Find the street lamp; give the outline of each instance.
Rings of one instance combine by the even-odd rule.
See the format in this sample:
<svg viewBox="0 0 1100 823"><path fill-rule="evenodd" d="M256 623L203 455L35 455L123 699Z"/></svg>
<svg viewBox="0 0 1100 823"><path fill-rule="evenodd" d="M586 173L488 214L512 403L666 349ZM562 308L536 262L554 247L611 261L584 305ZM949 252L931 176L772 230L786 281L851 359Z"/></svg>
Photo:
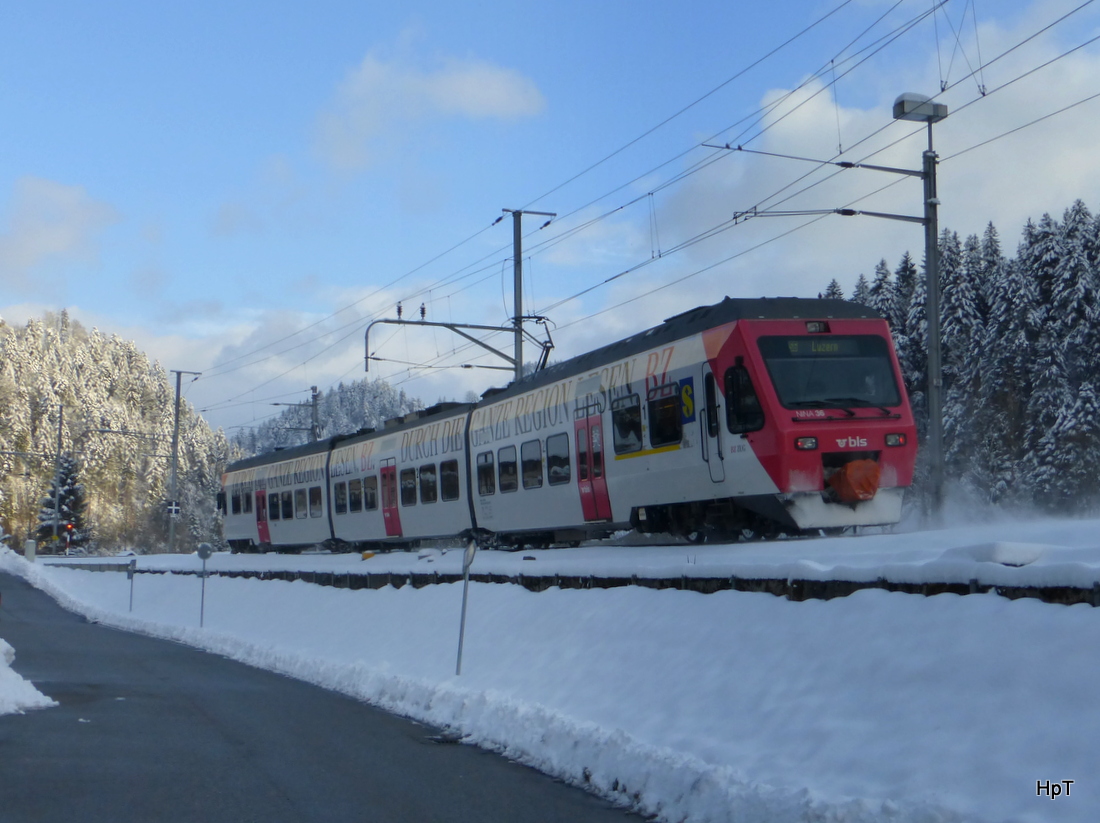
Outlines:
<svg viewBox="0 0 1100 823"><path fill-rule="evenodd" d="M923 154L922 178L924 185L924 217L926 257L927 329L927 366L928 440L932 493L932 511L937 514L942 506L944 466L942 406L942 388L938 230L938 204L936 177L937 154L933 151L932 124L948 117L948 107L916 93L904 93L895 100L892 114L895 119L923 122L927 124L928 147Z"/></svg>

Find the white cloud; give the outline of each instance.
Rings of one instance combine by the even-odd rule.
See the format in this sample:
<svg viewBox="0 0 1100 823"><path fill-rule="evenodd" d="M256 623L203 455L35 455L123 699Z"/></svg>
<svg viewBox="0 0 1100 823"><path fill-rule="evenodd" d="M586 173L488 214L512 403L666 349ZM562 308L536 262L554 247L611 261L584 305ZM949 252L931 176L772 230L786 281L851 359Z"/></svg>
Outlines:
<svg viewBox="0 0 1100 823"><path fill-rule="evenodd" d="M97 236L106 228L119 220L119 215L112 207L91 197L83 187L72 186L36 177L26 176L17 180L12 197L7 224L0 232L0 284L19 293L42 288L44 276L55 280L63 265L69 263L94 264L98 258Z"/></svg>
<svg viewBox="0 0 1100 823"><path fill-rule="evenodd" d="M449 117L510 120L536 115L545 108L545 100L533 81L514 70L498 66L484 60L447 58L436 68L424 69L405 56L389 59L373 51L342 82L331 105L318 121L318 151L326 162L339 169L349 171L361 170L373 162L379 149L379 141L431 118Z"/></svg>

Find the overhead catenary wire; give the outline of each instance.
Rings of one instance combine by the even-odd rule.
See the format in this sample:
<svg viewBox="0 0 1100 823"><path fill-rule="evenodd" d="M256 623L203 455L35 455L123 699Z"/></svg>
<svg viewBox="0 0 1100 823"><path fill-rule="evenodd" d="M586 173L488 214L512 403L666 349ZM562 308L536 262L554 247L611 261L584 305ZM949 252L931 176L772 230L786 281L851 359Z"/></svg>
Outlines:
<svg viewBox="0 0 1100 823"><path fill-rule="evenodd" d="M942 0L934 5L933 9L907 21L869 46L849 58L853 60L861 54L865 54L855 65L847 69L840 77L847 75L908 31L947 1ZM721 159L723 152L715 152L655 187L650 191L633 199L627 203L606 212L598 218L593 219L586 224L586 227L649 196L679 182L711 165ZM831 65L827 62L823 68L775 101L760 108L753 113L741 119L735 126L750 119L756 124L760 123L767 114L776 110L784 103L815 80L819 79ZM833 83L825 84L822 88L764 127L745 142L750 142L777 125L815 97L832 86L838 78L834 78ZM841 50L840 54L847 50L874 26L884 18L885 14L878 18L874 24L863 31L860 36L854 39ZM705 141L680 154L673 160L682 158L691 151L709 141ZM730 126L713 136L707 140L720 139L720 135L734 127ZM560 217L559 222L577 212L578 209ZM540 246L533 246L531 250L532 255L541 250ZM891 9L900 4L901 0L897 1ZM646 175L636 177L634 183ZM739 137L747 133L747 128ZM553 239L544 243L554 243ZM655 169L646 174L652 174Z"/></svg>
<svg viewBox="0 0 1100 823"><path fill-rule="evenodd" d="M548 191L533 199L523 207L525 209L541 201L583 176L597 168L685 113L798 40L849 4L853 0L844 0L840 4L764 55L751 63L694 101L663 120L626 144Z"/></svg>
<svg viewBox="0 0 1100 823"><path fill-rule="evenodd" d="M524 208L560 189L596 168L680 116L747 72L791 44L853 1L845 0L843 2L777 47L688 105L676 112L611 154L565 181L529 203ZM400 281L412 275L474 239L490 227L485 227L465 239L364 297L303 328L252 351L212 367L208 379L230 372L225 367L293 338L362 303Z"/></svg>
<svg viewBox="0 0 1100 823"><path fill-rule="evenodd" d="M971 74L967 76L974 76L975 71L980 72L984 70L984 68L990 66L998 60L1002 58L1008 53L1013 50L1020 47L1023 43L1028 41L1025 40L1015 46L1007 52L997 57L992 60L987 62L981 62L980 59L976 70L971 66ZM542 243L536 246L532 247L531 253L533 254L537 253L541 246L548 248L553 244L557 243L562 242L563 237L559 237L555 238L550 238ZM621 273L609 278L607 278L599 284L597 284L593 287L587 288L581 293L586 293L590 292L594 288L599 288L599 286L607 283L619 278L630 271L634 270L633 266L628 272ZM1029 124L1025 124L1025 126L1022 126L1005 133L997 137L992 138L989 140L982 143L977 146L974 146L969 149L964 150L964 152L972 150L979 147L981 145L983 145L988 142L992 142L992 140L998 139L1002 136L1015 132L1021 128L1025 128ZM721 226L724 224L720 224L720 225L711 229L706 232L703 232L697 235L696 234L696 238L701 238L705 239L706 237L711 236L719 230L721 230ZM1088 2L1082 4L1074 10L1065 15L1059 19L1063 19L1076 11L1089 5L1094 0L1088 0ZM1044 27L1044 29L1037 32L1027 39L1029 40L1037 36L1043 31L1057 24L1058 20L1053 23L1049 25L1051 26ZM1045 115L1043 118L1039 118L1039 120L1046 119L1055 115L1061 113L1062 109L1057 112L1053 112L1049 115ZM1092 98L1087 98L1084 100L1080 101L1072 106L1067 107L1063 110L1068 110L1068 109L1087 101ZM622 209L621 208L617 208L608 211L607 214L612 214ZM578 228L573 228L571 227L567 230L571 233L581 230ZM586 225L591 225L599 219L596 220L586 221ZM649 197L652 203L651 197L652 193L647 193L644 197ZM956 112L961 111L965 106L955 110ZM965 105L970 105L974 102L978 102L975 100ZM956 156L963 152L959 152L951 156ZM1082 44L1081 48L1082 47L1088 44ZM891 124L887 124L885 128ZM849 148L849 152L852 150ZM945 158L945 162L948 158ZM814 185L818 185L816 182ZM679 282L678 280L673 282ZM872 155L867 156L873 156L873 152ZM593 314L589 316L594 316ZM863 138L866 140L867 138ZM493 265L495 266L495 262ZM464 276L468 276L468 274ZM1039 122L1038 121L1033 122ZM906 138L901 138L904 139ZM862 142L864 141L859 141ZM679 155L682 156L684 155ZM459 289L462 290L464 289ZM576 322L578 321L573 321Z"/></svg>
<svg viewBox="0 0 1100 823"><path fill-rule="evenodd" d="M793 43L850 4L851 0L846 0L764 55L740 70L717 86L609 155L530 202L534 202L553 193L586 174L675 119ZM312 341L292 347L276 354L230 369L224 368L315 328L343 312L355 307L469 242L487 230L487 226L459 243L354 302L307 326L283 337L210 368L209 380L250 366L300 347Z"/></svg>
<svg viewBox="0 0 1100 823"><path fill-rule="evenodd" d="M611 307L586 315L560 327L564 328L600 315L608 311L622 306L667 287L682 282L684 280L702 273L714 267L709 266L703 268L684 277L677 278L669 283L644 293ZM1024 43L1034 39L1042 31L1047 30L1055 25L1091 3L1095 0L1087 0L1087 2L1082 4L1073 10L1064 15L1057 20L1045 27L1039 32L1034 33L1022 41L987 63L979 64L978 69L972 69L970 74L956 82L956 84L963 82L971 77L977 72L983 71L985 67L1003 58L1006 54L1010 53L1018 48ZM585 289L573 296L544 309L539 312L544 312L561 305L570 300L588 293L601 286L609 283L646 265L646 261L617 274L605 279L599 283ZM1036 67L993 90L998 91L1010 85L1023 77L1033 73L1041 68L1067 56L1077 50L1092 42L1095 38L1067 51L1038 67ZM911 131L884 147L877 150L867 155L862 162L868 159L892 146L909 138L923 130L923 126ZM1050 117L1088 101L1098 95L1094 95L1084 99L1063 109L1040 118L1020 128L1022 128ZM866 198L900 183L903 181L899 179L880 187L874 191L852 202L852 204ZM956 110L956 112L978 101L987 95L986 89L980 89L980 97L973 100ZM711 235L716 231L721 230L721 226L712 229L707 232L700 233L697 237L701 239ZM985 141L978 145L983 145L1002 136L1015 132L1020 129L1014 129L995 138ZM895 121L891 121L873 133L876 134L893 125ZM739 253L723 260L714 265L719 265L741 255L741 251ZM803 228L817 221L816 219L790 231L799 231ZM784 232L784 233L764 243L771 242L782 237L786 236L791 232ZM834 210L827 210L818 220L832 213ZM745 252L754 250L764 244L759 244L750 248ZM858 142L862 143L871 137L869 136ZM815 183L805 188L808 189L820 183ZM840 173L838 170L834 175ZM797 191L795 194L802 193ZM971 148L977 148L977 146ZM969 151L969 149L963 151Z"/></svg>
<svg viewBox="0 0 1100 823"><path fill-rule="evenodd" d="M973 99L957 109L956 113L1010 86L1014 83L1064 58L1099 39L1100 34L1062 53L1038 66L1032 68L992 90L981 89L979 96ZM632 273L647 265L650 261L643 261L638 264L588 287L541 310L540 313L544 313L574 300L622 277ZM1100 94L1089 96L1057 111L1034 120L1029 123L1015 129L1010 130L970 148L956 153L941 161L942 162L978 147L989 143L1034 124L1040 122L1091 100L1099 96ZM889 144L873 152L859 162L864 162L875 155L924 130L923 125ZM714 227L706 232L701 233L686 243L692 243L700 239L705 239L727 228L732 228L732 220ZM1086 0L1086 2L1062 16L1052 23L1044 27L1041 31L1045 31L1063 21L1076 12L1091 4L1095 0ZM990 65L1018 48L1024 43L1034 39L1039 33L1035 33L998 56L985 65ZM793 194L773 205L779 205L825 181L818 181ZM592 314L587 315L561 327L564 328L577 322L595 317L607 310L601 310ZM973 69L970 74L956 82L956 85L968 79L978 71L982 70L984 66L979 66L978 69ZM873 192L873 195L902 181L898 180ZM877 134L887 128L891 127L895 121L891 121L872 134ZM618 307L652 293L648 292L614 307ZM687 276L692 277L709 269L709 267ZM829 179L837 174L842 173L843 168L825 178ZM760 203L765 203L771 200L774 195L763 199ZM740 255L738 254L719 262L727 262ZM673 280L672 284L682 282L686 277ZM831 161L810 161L817 162L822 166ZM827 210L825 214L833 213L832 210ZM806 179L807 174L798 179ZM864 143L869 137L859 142ZM681 247L687 247L685 242ZM759 247L754 245L753 249Z"/></svg>

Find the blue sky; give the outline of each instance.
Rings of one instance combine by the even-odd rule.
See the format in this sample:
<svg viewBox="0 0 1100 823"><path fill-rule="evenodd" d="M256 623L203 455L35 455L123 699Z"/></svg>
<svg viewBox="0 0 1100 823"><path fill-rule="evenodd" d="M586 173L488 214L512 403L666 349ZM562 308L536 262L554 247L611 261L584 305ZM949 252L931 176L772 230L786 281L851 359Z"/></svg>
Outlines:
<svg viewBox="0 0 1100 823"><path fill-rule="evenodd" d="M423 301L433 319L498 325L511 314L510 218L492 227L504 207L556 212L560 217L541 232L534 217L526 221L527 312L537 312L623 271L633 272L549 311L560 356L574 355L723 296L814 295L834 276L847 287L884 256L893 267L903 250L922 251L920 227L866 218L758 218L730 228L732 213L759 204L786 209L832 209L895 181L877 173L817 171L815 165L701 147L712 139L800 156L860 160L913 130L890 120L890 103L903 90L933 94L945 80L951 116L936 127L943 225L971 234L993 220L1010 252L1027 217L1064 209L1077 196L1096 209L1100 162L1092 156L1099 100L954 158L954 154L1100 91L1100 52L1091 44L1020 81L1015 78L1095 37L1100 16L1091 5L966 80L970 67L989 62L1081 2L950 0L933 18L929 0L791 0L782 4L617 2L371 4L359 2L184 4L47 2L0 8L0 313L9 324L64 307L85 324L134 339L167 368L204 372L187 394L216 426L246 425L279 410L269 403L305 400L308 388L362 377L363 328L403 299L410 316ZM476 370L412 370L398 361L454 365L474 356L442 332L381 327L372 336L372 370L429 402L502 382L503 374ZM920 182L905 180L858 204L870 210L920 213ZM917 168L925 137L917 133L868 161ZM810 31L754 68L749 66L830 13ZM672 252L681 243L714 227L716 237ZM754 113L771 101L779 105L761 121ZM812 177L767 200L809 171Z"/></svg>

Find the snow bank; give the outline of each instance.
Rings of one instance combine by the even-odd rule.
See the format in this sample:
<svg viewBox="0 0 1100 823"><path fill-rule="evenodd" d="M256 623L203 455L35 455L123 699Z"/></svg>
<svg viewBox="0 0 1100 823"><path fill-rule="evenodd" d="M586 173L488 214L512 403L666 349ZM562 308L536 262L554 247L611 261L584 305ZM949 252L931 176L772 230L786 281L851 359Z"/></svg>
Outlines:
<svg viewBox="0 0 1100 823"><path fill-rule="evenodd" d="M5 641L0 638L0 654L3 658L0 662L0 715L22 713L29 709L42 708L57 705L54 701L42 694L29 683L9 667L14 659L14 649Z"/></svg>
<svg viewBox="0 0 1100 823"><path fill-rule="evenodd" d="M454 674L462 584L352 591L292 582L213 578L206 582L205 630L199 630L199 580L175 575L139 575L134 582L134 612L128 613L129 585L125 575L23 566L23 574L68 606L102 622L174 639L332 688L434 725L664 820L788 823L807 821L922 823L957 820L1092 823L1100 794L1091 775L1100 759L1100 704L1094 697L1100 662L1088 651L1100 645L1100 609L1006 600L993 595L923 597L870 590L836 600L795 603L761 594L730 592L710 594L636 588L532 592L506 585L471 585L462 677ZM1058 550L996 546L1005 536L994 529L926 533L920 555L931 562L998 566L1037 555L1028 565L1047 565ZM1085 522L1052 538L1077 553L1093 539L1094 528ZM1036 794L1037 781L1074 780L1071 796L1053 800ZM459 552L394 557L391 562L450 563ZM522 557L484 554L477 563L523 563ZM280 563L318 563L320 558L279 558ZM239 561L217 555L210 565Z"/></svg>
<svg viewBox="0 0 1100 823"><path fill-rule="evenodd" d="M42 708L58 705L54 701L42 694L31 684L10 668L15 659L15 649L0 636L0 715L22 713L29 709ZM0 556L0 564L4 561Z"/></svg>

